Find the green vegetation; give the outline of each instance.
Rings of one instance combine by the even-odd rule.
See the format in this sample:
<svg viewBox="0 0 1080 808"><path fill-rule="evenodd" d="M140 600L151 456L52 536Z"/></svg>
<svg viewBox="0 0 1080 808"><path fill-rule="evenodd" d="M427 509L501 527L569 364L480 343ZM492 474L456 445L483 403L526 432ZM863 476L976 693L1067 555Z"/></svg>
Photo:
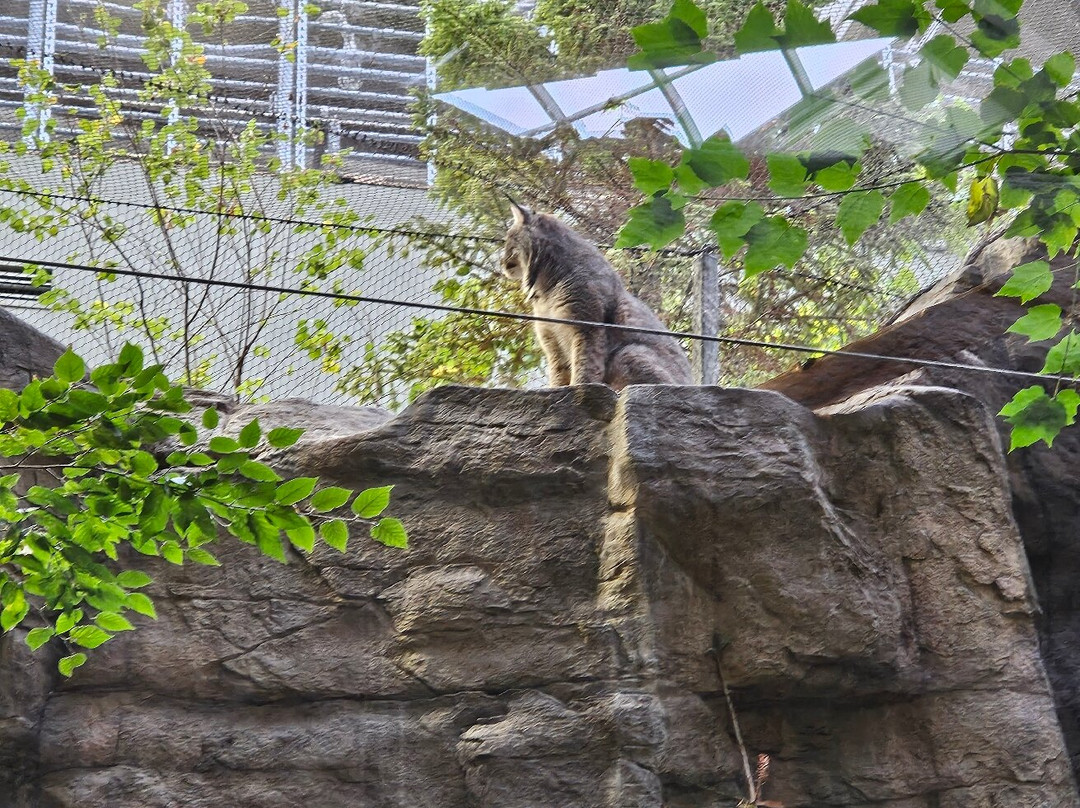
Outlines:
<svg viewBox="0 0 1080 808"><path fill-rule="evenodd" d="M284 563L288 546L310 554L317 539L344 553L351 523L370 523L370 536L391 547L406 547L407 537L400 520L380 516L389 503L390 485L356 493L340 487L318 487L317 477L285 479L253 456L262 449L291 447L303 433L302 429L276 428L264 433L255 419L233 436L199 434L218 425L218 410L209 407L196 419L181 387L168 382L159 364L144 367L142 350L130 344L123 347L117 362L94 368L86 384L84 361L69 350L56 363L53 377L34 380L20 393L0 388L0 455L8 459L0 484L0 626L6 633L34 614L26 641L35 650L55 637L70 651L60 660L60 669L66 676L87 659L82 649L96 648L116 634L133 628L126 612L155 617L153 602L139 590L151 583L150 576L129 566L137 554L161 557L171 563L219 564L210 550L223 532Z"/></svg>
<svg viewBox="0 0 1080 808"><path fill-rule="evenodd" d="M1050 256L1067 255L1077 285L1077 238L1080 225L1080 160L1080 106L1069 88L1077 71L1073 54L1059 52L1037 69L1024 57L1004 60L993 73L993 88L975 110L962 103L940 103L934 127L913 131L915 160L901 183L887 183L864 170L873 155L872 139L864 136L860 150L821 165L812 152L770 156L767 162L774 214L768 217L738 201L715 205L702 189L715 188L726 194L740 194L750 179L747 162L739 159L736 147L721 140L707 150L681 150L674 169L670 161L649 160L630 163L637 187L649 197L632 210L619 238L620 244L663 247L683 233L695 208L704 207L717 238L729 254L742 250L747 274L805 263L810 239L792 209L809 190L832 195L836 203L830 224L852 245L880 226L887 209L890 224L921 213L937 188L951 193L966 188L966 222L975 226L1000 215L1009 223L1004 235L1037 238ZM851 17L884 37L922 35L936 18L952 33L936 35L922 46L918 63L906 68L900 78L900 100L909 113L923 109L936 100L947 82L956 78L973 54L992 59L1020 46L1020 0L883 0L859 9ZM1049 445L1062 428L1075 423L1080 394L1058 382L1049 393L1041 384L1025 388L1000 412L1012 426L1012 449L1044 440ZM734 40L740 52L787 48L832 41L834 36L797 0L790 0L779 24L762 4L757 5ZM1040 304L1009 329L1036 341L1054 338L1067 331L1049 351L1042 373L1080 378L1080 336L1057 304ZM1040 261L1020 266L1000 293L1030 302L1049 289L1052 279L1050 264ZM677 0L663 24L700 30L701 14L689 0ZM669 60L672 46L661 39L644 37L645 27L634 30L644 51L636 58ZM683 43L680 61L705 59ZM965 21L974 28L970 37L960 36L952 26Z"/></svg>

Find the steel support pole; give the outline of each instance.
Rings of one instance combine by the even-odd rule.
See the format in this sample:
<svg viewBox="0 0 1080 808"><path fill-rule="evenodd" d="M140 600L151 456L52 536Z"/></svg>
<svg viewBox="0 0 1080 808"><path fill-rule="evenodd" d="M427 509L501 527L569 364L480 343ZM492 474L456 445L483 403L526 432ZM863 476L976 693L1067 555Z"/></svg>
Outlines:
<svg viewBox="0 0 1080 808"><path fill-rule="evenodd" d="M54 61L57 15L57 0L30 0L28 11L28 23L26 56L29 61L37 61L41 69L52 75L54 70ZM27 120L32 120L36 122L35 134L27 137L28 144L33 146L35 142L46 142L48 138L47 123L51 113L47 104L26 101L25 105ZM28 91L23 94L29 96Z"/></svg>
<svg viewBox="0 0 1080 808"><path fill-rule="evenodd" d="M716 254L712 251L704 251L695 259L694 272L694 332L715 337L719 331L720 295L718 265ZM715 385L719 377L719 360L718 343L698 340L693 347L692 361L695 378L701 385Z"/></svg>

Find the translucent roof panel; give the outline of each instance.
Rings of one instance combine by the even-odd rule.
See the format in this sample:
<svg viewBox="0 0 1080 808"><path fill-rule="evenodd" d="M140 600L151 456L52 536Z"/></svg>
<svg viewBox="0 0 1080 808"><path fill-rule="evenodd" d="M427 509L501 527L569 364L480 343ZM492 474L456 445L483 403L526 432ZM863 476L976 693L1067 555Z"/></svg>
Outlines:
<svg viewBox="0 0 1080 808"><path fill-rule="evenodd" d="M889 47L893 40L885 38L860 40L797 48L796 53L814 89L821 89L842 76L859 64Z"/></svg>
<svg viewBox="0 0 1080 808"><path fill-rule="evenodd" d="M550 82L544 85L555 102L564 110L575 111L604 104L613 98L623 97L639 89L653 87L654 81L647 71L630 71L626 69L614 69L600 72L592 76L561 81Z"/></svg>
<svg viewBox="0 0 1080 808"><path fill-rule="evenodd" d="M800 48L786 53L775 51L748 54L736 59L699 66L670 68L659 71L606 70L592 76L523 87L488 90L479 88L438 94L434 96L514 135L536 137L547 134L559 123L572 123L583 137L621 136L624 122L636 118L661 118L675 122L674 132L685 145L725 130L735 141L750 134L801 101L804 97L788 59L800 63L813 89L817 91L888 48L893 40L879 38Z"/></svg>
<svg viewBox="0 0 1080 808"><path fill-rule="evenodd" d="M702 139L724 129L735 141L749 134L801 100L799 87L782 55L778 52L753 53L738 59L713 64L675 80L673 84L695 123Z"/></svg>
<svg viewBox="0 0 1080 808"><path fill-rule="evenodd" d="M527 86L491 90L479 88L439 94L437 98L512 134L519 135L535 130L550 131L554 124L552 116L548 114Z"/></svg>

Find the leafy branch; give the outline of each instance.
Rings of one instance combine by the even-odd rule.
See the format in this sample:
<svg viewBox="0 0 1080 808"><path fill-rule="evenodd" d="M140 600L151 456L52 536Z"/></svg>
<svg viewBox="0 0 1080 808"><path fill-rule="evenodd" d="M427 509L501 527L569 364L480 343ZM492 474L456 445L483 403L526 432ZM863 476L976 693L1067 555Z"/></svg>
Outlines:
<svg viewBox="0 0 1080 808"><path fill-rule="evenodd" d="M99 366L86 377L85 362L70 350L57 360L52 378L32 380L20 393L0 388L0 456L12 459L0 481L0 630L9 631L22 623L35 605L44 623L29 630L25 641L35 650L56 637L72 648L92 649L133 626L126 612L156 617L152 600L140 590L152 582L147 574L126 567L127 549L174 563L219 564L209 548L225 533L254 546L270 557L285 563L287 547L311 554L317 539L344 553L352 526L367 525L372 538L390 547L407 547L407 534L399 519L381 516L390 502L391 485L358 492L335 486L319 488L317 477L282 478L271 466L254 458L261 449L293 446L304 430L282 427L264 433L256 419L244 426L237 436L200 437L199 427L212 431L220 422L216 408L205 409L196 423L182 387L169 382L160 364L145 366L142 350L128 343L114 363ZM82 650L62 657L59 670L67 676L87 659ZM38 471L49 471L49 485L38 483Z"/></svg>
<svg viewBox="0 0 1080 808"><path fill-rule="evenodd" d="M726 258L740 254L748 277L779 267L794 268L808 252L808 232L790 216L793 199L836 198L833 224L851 246L887 218L890 224L924 211L940 188L954 195L963 186L967 223L972 227L1002 216L1008 225L1004 235L1037 239L1051 261L1060 254L1076 259L1080 217L1080 104L1071 88L1077 65L1072 53L1055 53L1037 71L1027 58L1001 59L1003 53L1020 46L1020 0L879 0L856 11L849 17L885 37L924 36L935 21L951 33L934 36L920 46L917 59L903 69L898 86L898 102L910 114L934 105L940 120L931 124L894 113L881 113L919 124L908 178L898 182L859 182L874 144L868 132L842 152L772 153L763 159L771 199L736 191L751 182L753 159L720 134L699 146L677 150L675 160L631 158L628 163L636 188L648 198L630 210L617 245L663 247L681 236L687 225L687 210L724 200L712 213L708 225ZM704 14L691 0L677 0L663 21L633 29L641 52L630 59L632 65L706 64L716 56L705 52ZM790 49L836 41L830 27L798 0L790 0L779 22L762 2L752 9L734 40L739 53ZM1080 393L1057 386L1050 392L1038 385L1020 391L1000 413L1012 426L1011 448L1052 441L1062 428L1075 423ZM942 102L942 91L976 57L998 60L990 93L973 109L964 104ZM1070 319L1056 304L1037 304L1009 329L1035 342L1057 338ZM998 294L1018 297L1024 306L1049 290L1053 281L1049 262L1036 262L1019 267ZM1048 350L1044 373L1080 377L1080 332L1073 328ZM853 93L870 98L879 95L884 78L879 67L859 68L850 82ZM958 36L952 26L966 18L975 28L971 37ZM807 102L844 103L843 99L814 97Z"/></svg>

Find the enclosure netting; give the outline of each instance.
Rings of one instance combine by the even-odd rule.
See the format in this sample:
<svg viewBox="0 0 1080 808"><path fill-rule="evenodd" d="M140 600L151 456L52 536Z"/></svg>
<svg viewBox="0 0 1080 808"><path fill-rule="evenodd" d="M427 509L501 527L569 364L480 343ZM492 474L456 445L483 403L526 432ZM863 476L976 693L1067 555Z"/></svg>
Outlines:
<svg viewBox="0 0 1080 808"><path fill-rule="evenodd" d="M325 402L398 405L442 382L538 386L541 359L528 322L478 312L527 312L525 301L497 272L509 198L556 214L603 248L626 282L675 331L734 338L719 345L719 383L749 385L796 365L806 357L769 343L836 349L888 322L913 294L960 266L965 251L995 225L966 228L962 211L944 189L920 216L880 223L853 247L833 222L840 195L778 196L769 189L766 153L842 156L869 141L859 182L892 189L911 177L915 144L988 94L995 63L972 58L936 101L920 107L895 80L927 40L944 32L938 22L915 42L871 40L872 33L845 19L860 3L844 0L817 9L835 25L839 50L796 53L802 74L738 66L729 36L749 2L707 3L721 59L714 74L668 71L646 91L628 95L603 83L638 80L626 68L631 27L663 16L663 4L620 2L569 5L433 0L429 3L325 0L318 9L299 1L252 0L209 22L184 0L6 0L0 11L0 126L9 145L0 174L0 304L95 362L114 356L124 341L139 342L178 379L248 398L301 396ZM665 159L717 132L727 132L751 158L750 176L737 193L790 216L809 232L810 248L801 261L747 278L741 258L719 250L706 213L692 214L682 237L662 250L612 248L630 209L642 200L627 166L631 156ZM1070 4L1042 2L1025 11L1024 49L1035 62L1080 41L1080 27ZM698 340L686 339L706 381L714 381Z"/></svg>

